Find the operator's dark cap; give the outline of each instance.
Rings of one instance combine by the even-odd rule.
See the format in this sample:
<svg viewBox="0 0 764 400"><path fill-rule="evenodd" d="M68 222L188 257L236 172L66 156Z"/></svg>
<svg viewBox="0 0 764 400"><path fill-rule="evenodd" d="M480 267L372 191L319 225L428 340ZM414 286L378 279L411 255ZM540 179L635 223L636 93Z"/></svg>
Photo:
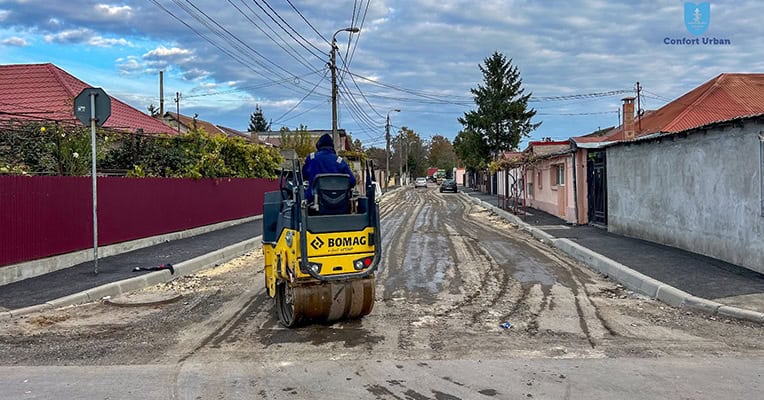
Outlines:
<svg viewBox="0 0 764 400"><path fill-rule="evenodd" d="M316 149L320 149L324 147L329 147L333 148L334 147L333 140L331 135L327 133L328 134L323 134L319 139L316 144Z"/></svg>

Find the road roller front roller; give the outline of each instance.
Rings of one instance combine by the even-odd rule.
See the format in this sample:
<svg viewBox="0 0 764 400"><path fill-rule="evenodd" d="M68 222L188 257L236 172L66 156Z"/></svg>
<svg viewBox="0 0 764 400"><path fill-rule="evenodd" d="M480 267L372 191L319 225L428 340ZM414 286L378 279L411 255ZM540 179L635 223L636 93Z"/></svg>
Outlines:
<svg viewBox="0 0 764 400"><path fill-rule="evenodd" d="M265 285L268 295L274 299L276 313L281 324L287 327L293 327L310 322L326 322L364 317L372 311L375 297L375 284L374 273L380 261L381 251L378 206L375 195L373 163L367 162L364 169L365 195L357 193L350 185L349 176L341 174L320 174L310 183L314 199L305 199L305 189L299 162L293 160L291 168L281 171L279 191L265 193L263 220L263 242Z"/></svg>

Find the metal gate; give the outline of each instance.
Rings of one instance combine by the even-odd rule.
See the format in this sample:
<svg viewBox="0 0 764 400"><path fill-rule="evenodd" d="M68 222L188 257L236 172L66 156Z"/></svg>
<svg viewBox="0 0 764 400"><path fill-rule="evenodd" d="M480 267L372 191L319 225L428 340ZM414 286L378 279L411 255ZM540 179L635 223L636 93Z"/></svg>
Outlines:
<svg viewBox="0 0 764 400"><path fill-rule="evenodd" d="M588 202L588 218L590 223L603 225L607 225L607 194L606 153L603 149L599 151L590 151L587 160Z"/></svg>

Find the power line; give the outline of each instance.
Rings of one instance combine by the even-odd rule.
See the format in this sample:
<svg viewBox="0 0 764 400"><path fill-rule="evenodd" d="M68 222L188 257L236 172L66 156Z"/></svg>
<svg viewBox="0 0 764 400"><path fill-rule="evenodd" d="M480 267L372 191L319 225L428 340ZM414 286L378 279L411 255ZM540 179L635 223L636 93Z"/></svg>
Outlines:
<svg viewBox="0 0 764 400"><path fill-rule="evenodd" d="M558 96L533 96L529 98L529 102L559 101L570 100L583 99L605 97L616 95L629 93L633 93L635 91L631 89L627 90L616 90L604 92L600 92L581 94L568 95Z"/></svg>
<svg viewBox="0 0 764 400"><path fill-rule="evenodd" d="M350 23L349 27L356 27L356 12L358 4L358 0L354 0L354 4ZM345 59L348 56L352 41L352 33L348 35L348 42L346 48Z"/></svg>
<svg viewBox="0 0 764 400"><path fill-rule="evenodd" d="M300 76L292 78L293 77L286 78L282 80L277 81L273 81L257 85L246 86L238 87L233 89L214 92L203 93L201 94L183 96L186 98L191 98L211 96L236 92L243 91L241 90L258 89L278 85L278 84L290 81L298 81L303 78L317 73L321 71L317 71L313 72L310 72Z"/></svg>
<svg viewBox="0 0 764 400"><path fill-rule="evenodd" d="M291 120L295 118L303 115L309 112L314 110L319 107L323 105L323 103L319 103L314 106L307 109L290 117L285 119L280 119L276 121L273 122L273 124L282 124L287 121Z"/></svg>
<svg viewBox="0 0 764 400"><path fill-rule="evenodd" d="M610 111L592 112L569 113L549 113L537 112L536 115L559 116L576 116L597 115L612 114L619 113L619 110L614 110Z"/></svg>
<svg viewBox="0 0 764 400"><path fill-rule="evenodd" d="M231 46L246 58L246 60L229 50L223 47L207 35L192 26L156 0L150 1L173 18L185 26L195 34L246 68L287 89L299 93L296 89L300 89L302 95L306 91L297 84L291 85L285 85L289 80L280 73L274 70L261 62L260 59L267 61L285 73L293 79L299 78L297 76L274 62L245 43L235 35L221 27L221 29L217 29L198 14L202 14L217 26L221 26L219 23L201 11L198 13L184 4L179 0L172 0L175 5L184 11L229 46ZM259 66L280 79L274 79L267 74L264 74L252 67L253 63ZM246 56L246 50L235 42L240 42L258 57ZM221 30L226 31L229 35L227 36L220 32ZM185 1L196 8L189 0ZM227 38L234 38L233 43Z"/></svg>
<svg viewBox="0 0 764 400"><path fill-rule="evenodd" d="M355 80L352 75L348 75L351 77L351 80L361 96L365 102L374 113L381 118L385 118L385 116L379 113L369 101L366 97L365 95L358 84ZM344 59L340 58L343 64L346 68L345 70L347 70L347 66L345 63ZM342 84L346 84L343 78L341 76L340 81ZM352 94L348 88L349 93L352 97Z"/></svg>
<svg viewBox="0 0 764 400"><path fill-rule="evenodd" d="M363 31L362 27L363 28L367 14L370 3L370 0L367 1L363 16L361 19L361 22L359 26L360 30L356 37L355 44L353 45L353 49L348 59L347 64L347 68L351 64L359 41L360 41L360 36ZM352 36L353 35L349 36L349 41L351 40ZM350 41L347 48L350 49ZM364 2L361 0L361 4ZM347 58L347 52L346 55Z"/></svg>
<svg viewBox="0 0 764 400"><path fill-rule="evenodd" d="M242 0L240 0L245 7L257 18L261 21L263 25L267 26L273 34L279 38L292 52L288 50L280 43L269 34L259 25L254 21L242 10L231 1L233 0L226 0L253 25L283 50L304 66L310 70L314 70L316 69L309 64L308 60L303 57L287 42L269 25L253 9Z"/></svg>
<svg viewBox="0 0 764 400"><path fill-rule="evenodd" d="M393 85L388 84L377 81L373 79L369 78L347 71L347 73L360 79L371 83L380 86L392 89L420 97L445 103L453 104L462 105L462 104L456 102L438 98L432 95L426 94L409 89L400 88Z"/></svg>
<svg viewBox="0 0 764 400"><path fill-rule="evenodd" d="M287 2L297 13L316 34L322 39L326 42L327 45L331 46L331 43L313 26L304 16L292 3L290 0L286 0Z"/></svg>
<svg viewBox="0 0 764 400"><path fill-rule="evenodd" d="M358 102L358 101L352 93L344 81L340 81L340 87L344 89L345 92L350 103L364 119L368 122L373 125L374 123L373 118L369 114L364 111L362 106Z"/></svg>
<svg viewBox="0 0 764 400"><path fill-rule="evenodd" d="M296 38L285 28L269 13L258 3L258 0L254 0L255 4L273 20L286 33L296 41L300 46L304 48L320 60L323 60L330 55L314 45L306 39L298 32L271 7L266 0L261 0L266 6L298 36L303 40L301 41ZM322 56L315 53L303 44L303 42L306 43L322 54Z"/></svg>
<svg viewBox="0 0 764 400"><path fill-rule="evenodd" d="M207 36L186 22L161 4L156 0L149 0L173 18L188 28L195 34L200 37L225 54L245 67L258 74L259 72L252 67L251 64L244 61L228 50L222 47ZM276 75L279 75L268 68L257 60L254 60L254 63L260 66L264 69ZM189 11L176 2L178 0L173 0L178 6L182 8L188 13ZM202 22L203 25L207 25Z"/></svg>
<svg viewBox="0 0 764 400"><path fill-rule="evenodd" d="M326 77L326 75L328 71L325 71L323 76L315 86L299 101L291 108L283 114L277 118L277 121L280 120L287 115L292 111L298 107L304 100L312 94L319 85Z"/></svg>

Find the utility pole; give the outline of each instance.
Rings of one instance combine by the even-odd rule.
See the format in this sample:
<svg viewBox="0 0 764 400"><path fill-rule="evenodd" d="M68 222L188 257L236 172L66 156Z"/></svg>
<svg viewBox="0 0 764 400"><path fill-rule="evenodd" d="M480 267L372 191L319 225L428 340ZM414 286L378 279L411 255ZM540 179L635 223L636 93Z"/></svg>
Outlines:
<svg viewBox="0 0 764 400"><path fill-rule="evenodd" d="M176 92L175 103L176 101L176 116L177 130L180 135L180 121L179 106L181 97L181 93L180 92Z"/></svg>
<svg viewBox="0 0 764 400"><path fill-rule="evenodd" d="M400 183L402 187L404 185L403 176L403 140L402 135L399 139L399 171Z"/></svg>
<svg viewBox="0 0 764 400"><path fill-rule="evenodd" d="M164 117L164 100L163 81L163 71L159 70L159 90L160 102L159 100L160 108L160 119L161 121Z"/></svg>
<svg viewBox="0 0 764 400"><path fill-rule="evenodd" d="M338 148L339 143L338 136L337 106L336 61L336 49L337 51L336 39L333 38L330 58L331 80L332 90L331 94L332 102L332 137L335 149L335 152Z"/></svg>
<svg viewBox="0 0 764 400"><path fill-rule="evenodd" d="M390 112L400 112L400 109L394 109L387 113L386 126L386 154L385 152L386 160L385 158L386 163L385 186L385 190L387 190L389 181L390 169L389 170L390 148Z"/></svg>
<svg viewBox="0 0 764 400"><path fill-rule="evenodd" d="M641 89L640 82L636 82L637 98L637 106L638 128L638 132L637 137L641 134L642 130L641 123L641 118L642 114L641 103L640 98L641 100Z"/></svg>
<svg viewBox="0 0 764 400"><path fill-rule="evenodd" d="M336 35L340 32L346 31L352 33L356 33L361 30L357 27L350 27L341 29L335 32L332 38L330 57L330 62L332 93L331 95L332 99L332 137L334 144L335 151L341 148L339 145L337 113L337 103L336 60L336 51L338 48L336 41Z"/></svg>

